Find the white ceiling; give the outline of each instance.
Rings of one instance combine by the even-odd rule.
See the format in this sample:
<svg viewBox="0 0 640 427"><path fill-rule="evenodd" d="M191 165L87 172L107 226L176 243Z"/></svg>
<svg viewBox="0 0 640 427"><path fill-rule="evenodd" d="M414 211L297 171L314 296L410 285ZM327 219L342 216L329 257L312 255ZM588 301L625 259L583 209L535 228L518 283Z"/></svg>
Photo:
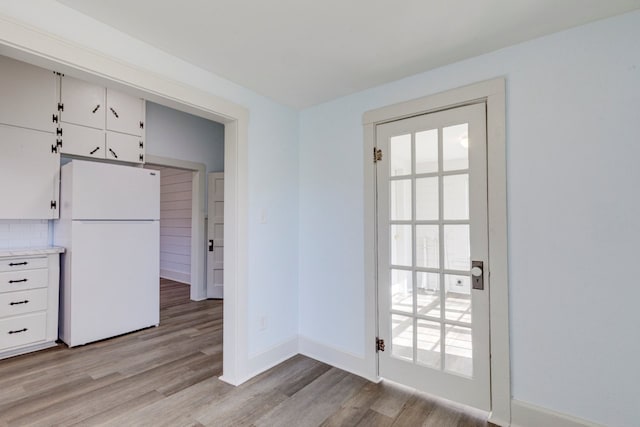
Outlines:
<svg viewBox="0 0 640 427"><path fill-rule="evenodd" d="M62 3L178 57L289 106L303 108L423 71L588 22L640 8L640 0L253 0L58 0Z"/></svg>

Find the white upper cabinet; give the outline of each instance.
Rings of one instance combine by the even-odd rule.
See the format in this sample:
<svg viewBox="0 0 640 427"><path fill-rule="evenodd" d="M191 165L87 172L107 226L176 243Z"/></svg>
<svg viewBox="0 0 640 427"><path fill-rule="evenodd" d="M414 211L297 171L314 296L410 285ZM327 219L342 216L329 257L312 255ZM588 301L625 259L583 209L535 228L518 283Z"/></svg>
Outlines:
<svg viewBox="0 0 640 427"><path fill-rule="evenodd" d="M60 120L65 123L69 123L79 125L100 129L105 129L105 113L106 109L105 102L105 91L104 87L91 84L71 77L63 76L61 84L61 97L62 111L60 111Z"/></svg>
<svg viewBox="0 0 640 427"><path fill-rule="evenodd" d="M142 136L144 132L144 100L111 89L107 89L106 130L113 131L138 136Z"/></svg>
<svg viewBox="0 0 640 427"><path fill-rule="evenodd" d="M144 162L144 145L141 137L115 132L106 132L106 159L123 161L127 162L140 163Z"/></svg>
<svg viewBox="0 0 640 427"><path fill-rule="evenodd" d="M63 131L61 153L65 154L103 159L105 158L105 134L104 130L72 124L63 123L62 126Z"/></svg>
<svg viewBox="0 0 640 427"><path fill-rule="evenodd" d="M56 138L55 134L11 126L0 125L0 140L2 144L2 155L0 155L0 208L0 219L53 219L58 218L58 206L60 155L56 148Z"/></svg>
<svg viewBox="0 0 640 427"><path fill-rule="evenodd" d="M53 116L58 113L57 109L58 97L58 77L54 72L5 57L0 56L0 124L11 125L53 133L58 125L54 121Z"/></svg>

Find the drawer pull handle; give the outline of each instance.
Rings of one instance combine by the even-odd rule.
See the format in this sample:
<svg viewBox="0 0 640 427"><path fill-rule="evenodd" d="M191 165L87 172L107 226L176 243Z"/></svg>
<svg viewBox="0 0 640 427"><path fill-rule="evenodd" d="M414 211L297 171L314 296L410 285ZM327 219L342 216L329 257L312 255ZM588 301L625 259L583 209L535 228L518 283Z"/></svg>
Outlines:
<svg viewBox="0 0 640 427"><path fill-rule="evenodd" d="M29 300L22 300L24 301L12 302L10 304L11 306L16 305L26 304L29 303Z"/></svg>
<svg viewBox="0 0 640 427"><path fill-rule="evenodd" d="M24 279L16 280L9 280L10 285L11 284L16 283L26 282L29 280L25 278Z"/></svg>
<svg viewBox="0 0 640 427"><path fill-rule="evenodd" d="M91 156L92 155L96 153L100 148L99 146L94 149L95 150L90 151Z"/></svg>
<svg viewBox="0 0 640 427"><path fill-rule="evenodd" d="M28 329L26 328L24 328L20 330L9 331L8 334L13 334L20 333L28 331Z"/></svg>
<svg viewBox="0 0 640 427"><path fill-rule="evenodd" d="M9 266L17 266L26 265L29 263L25 261L25 262L9 263Z"/></svg>

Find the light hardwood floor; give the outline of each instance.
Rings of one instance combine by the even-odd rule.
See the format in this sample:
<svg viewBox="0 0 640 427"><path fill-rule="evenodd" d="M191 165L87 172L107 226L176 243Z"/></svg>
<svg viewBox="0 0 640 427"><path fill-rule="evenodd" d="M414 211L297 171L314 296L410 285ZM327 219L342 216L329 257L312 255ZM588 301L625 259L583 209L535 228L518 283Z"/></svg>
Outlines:
<svg viewBox="0 0 640 427"><path fill-rule="evenodd" d="M133 426L222 426L250 425L261 426L443 426L476 427L489 425L481 416L399 387L383 383L377 384L303 356L296 356L236 388L218 380L222 364L222 301L189 302L189 287L163 279L161 286L161 326L73 349L64 346L0 361L0 426L37 425L41 426L94 425Z"/></svg>

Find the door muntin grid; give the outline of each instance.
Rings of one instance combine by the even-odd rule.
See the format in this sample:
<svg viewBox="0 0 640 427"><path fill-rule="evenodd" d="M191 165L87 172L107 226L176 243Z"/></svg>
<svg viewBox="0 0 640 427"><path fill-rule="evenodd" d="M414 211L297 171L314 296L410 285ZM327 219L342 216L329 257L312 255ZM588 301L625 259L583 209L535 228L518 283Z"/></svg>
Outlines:
<svg viewBox="0 0 640 427"><path fill-rule="evenodd" d="M391 251L389 265L391 338L390 357L467 377L473 377L472 318L470 267L470 251L468 123L461 122L431 129L423 129L394 135L389 138L390 168L387 184L391 195L389 199L389 226Z"/></svg>

